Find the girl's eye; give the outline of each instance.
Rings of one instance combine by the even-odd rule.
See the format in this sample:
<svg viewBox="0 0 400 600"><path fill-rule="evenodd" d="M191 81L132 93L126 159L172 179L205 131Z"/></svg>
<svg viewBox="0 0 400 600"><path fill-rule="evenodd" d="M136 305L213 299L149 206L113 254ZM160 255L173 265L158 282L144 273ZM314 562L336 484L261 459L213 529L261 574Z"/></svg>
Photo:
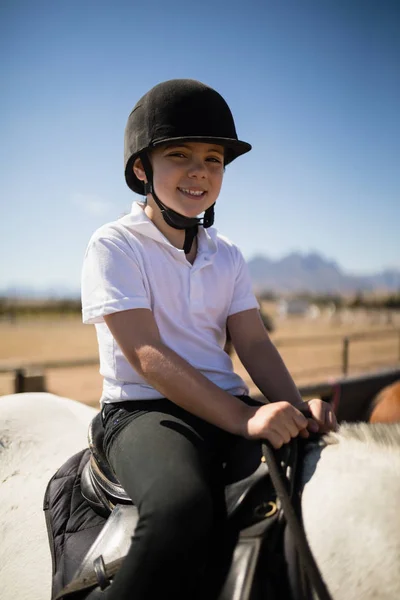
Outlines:
<svg viewBox="0 0 400 600"><path fill-rule="evenodd" d="M184 152L180 151L174 151L170 152L166 155L167 157L180 158L184 159L188 158L186 154ZM213 163L217 165L222 165L223 163L223 159L219 157L214 156L210 156L205 158L205 161Z"/></svg>
<svg viewBox="0 0 400 600"><path fill-rule="evenodd" d="M184 153L180 152L172 152L168 154L168 156L177 157L183 157L183 158L185 157Z"/></svg>

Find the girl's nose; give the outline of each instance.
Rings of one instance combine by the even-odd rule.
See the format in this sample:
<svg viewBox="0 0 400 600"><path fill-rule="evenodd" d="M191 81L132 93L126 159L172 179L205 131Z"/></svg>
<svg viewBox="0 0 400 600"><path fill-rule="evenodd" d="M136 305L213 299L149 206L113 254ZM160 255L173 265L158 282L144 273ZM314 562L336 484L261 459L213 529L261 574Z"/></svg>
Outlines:
<svg viewBox="0 0 400 600"><path fill-rule="evenodd" d="M203 160L197 159L193 159L190 164L188 168L188 175L192 177L204 177L206 173L206 166Z"/></svg>

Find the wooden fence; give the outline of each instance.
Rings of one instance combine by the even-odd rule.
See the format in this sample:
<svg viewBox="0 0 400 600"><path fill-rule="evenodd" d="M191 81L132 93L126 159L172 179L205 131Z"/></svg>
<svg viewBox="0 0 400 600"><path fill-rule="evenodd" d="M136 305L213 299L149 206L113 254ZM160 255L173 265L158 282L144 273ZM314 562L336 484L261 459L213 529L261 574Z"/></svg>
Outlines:
<svg viewBox="0 0 400 600"><path fill-rule="evenodd" d="M314 346L321 346L341 344L341 375L347 378L350 368L350 349L351 345L369 340L373 340L394 337L398 340L396 356L394 357L391 365L400 364L400 330L395 329L372 332L356 333L348 335L314 336L275 339L274 344L279 348ZM97 357L85 359L45 361L13 364L0 364L0 373L14 373L14 392L18 393L30 391L46 391L45 370L50 369L91 366L100 364ZM377 365L375 360L373 363L357 364L358 368L376 365L382 367L386 364ZM306 374L325 371L321 366L316 369L308 369ZM292 376L305 375L305 371L298 373L292 372Z"/></svg>
<svg viewBox="0 0 400 600"><path fill-rule="evenodd" d="M293 338L275 339L274 342L277 348L304 347L314 346L341 345L341 361L340 370L342 376L348 376L350 367L350 346L356 343L361 343L367 340L376 340L388 338L397 339L397 350L392 362L400 364L400 329L393 329L391 330L383 330L371 332L360 332L346 335L316 336L294 337ZM293 377L318 373L324 371L323 367L319 366L315 369L309 369L298 372L291 371ZM358 368L366 368L372 366L378 366L382 367L387 366L387 360L382 364L377 364L377 360L357 364ZM327 370L331 367L325 364L325 369Z"/></svg>

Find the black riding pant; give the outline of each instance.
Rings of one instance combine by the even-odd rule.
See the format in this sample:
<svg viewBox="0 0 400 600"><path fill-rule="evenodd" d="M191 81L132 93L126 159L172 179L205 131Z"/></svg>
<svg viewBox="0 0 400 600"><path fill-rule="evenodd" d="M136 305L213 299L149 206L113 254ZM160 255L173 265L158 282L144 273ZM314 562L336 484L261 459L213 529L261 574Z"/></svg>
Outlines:
<svg viewBox="0 0 400 600"><path fill-rule="evenodd" d="M210 600L215 597L227 571L235 543L235 533L227 528L224 485L230 478L229 466L237 455L241 454L242 473L234 474L238 478L248 475L257 468L260 460L260 447L258 443L230 434L189 413L166 399L146 401L131 401L106 405L102 412L105 429L105 449L111 465L124 488L138 508L139 519L129 552L112 584L104 593L106 600L149 600L161 594L164 600L206 598ZM247 404L258 405L248 397L240 397Z"/></svg>

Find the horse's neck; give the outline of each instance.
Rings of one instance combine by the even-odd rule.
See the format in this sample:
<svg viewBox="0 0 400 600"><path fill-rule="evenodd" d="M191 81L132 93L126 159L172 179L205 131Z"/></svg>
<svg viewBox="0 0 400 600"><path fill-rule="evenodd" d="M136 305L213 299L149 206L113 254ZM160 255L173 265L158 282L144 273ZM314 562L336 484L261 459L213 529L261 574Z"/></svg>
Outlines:
<svg viewBox="0 0 400 600"><path fill-rule="evenodd" d="M303 484L302 507L305 530L315 558L334 600L369 600L373 598L387 599L400 598L400 579L398 575L398 558L400 551L400 521L398 517L398 499L400 495L400 449L391 449L357 440L345 439L341 441L339 435L339 442L325 447L311 447L306 455L303 472Z"/></svg>

